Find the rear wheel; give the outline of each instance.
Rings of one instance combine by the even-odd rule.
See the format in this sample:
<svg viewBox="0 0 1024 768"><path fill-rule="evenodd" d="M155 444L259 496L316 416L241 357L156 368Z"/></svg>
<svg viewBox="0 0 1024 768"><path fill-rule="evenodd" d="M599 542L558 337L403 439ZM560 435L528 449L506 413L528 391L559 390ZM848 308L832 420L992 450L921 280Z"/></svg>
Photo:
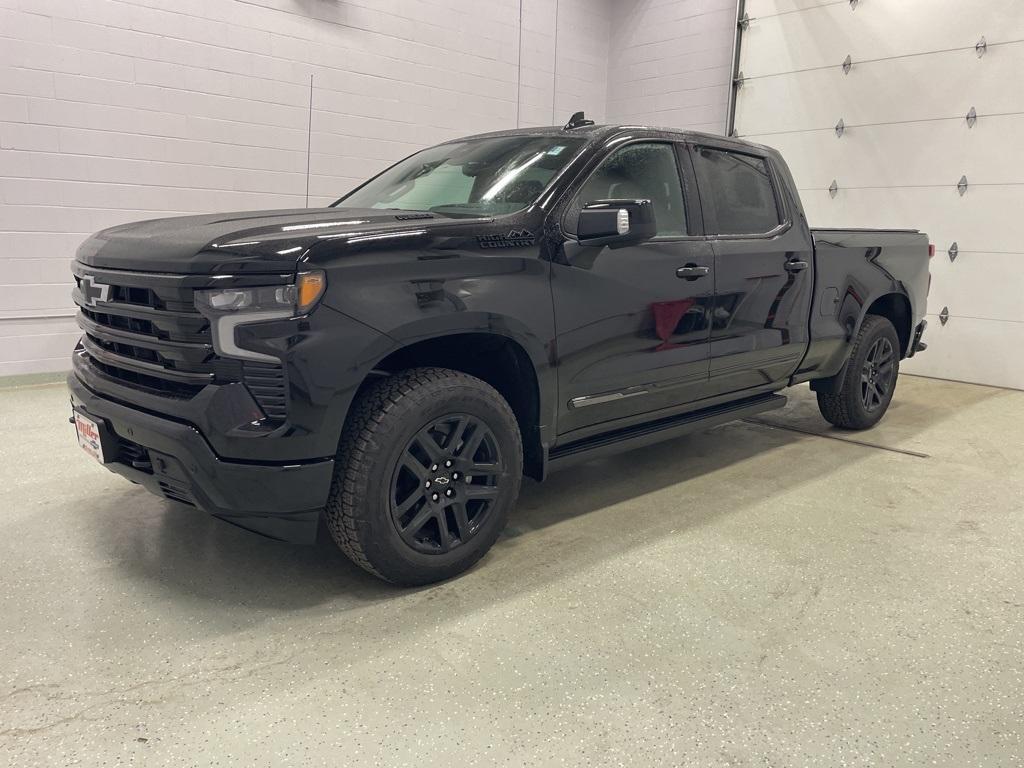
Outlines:
<svg viewBox="0 0 1024 768"><path fill-rule="evenodd" d="M892 399L899 371L900 346L897 332L889 319L876 315L868 315L863 322L838 388L835 392L817 392L818 406L823 416L834 425L849 429L866 429L877 423L885 413Z"/></svg>
<svg viewBox="0 0 1024 768"><path fill-rule="evenodd" d="M448 578L470 568L495 542L518 495L522 471L522 446L517 421L505 399L485 382L455 370L418 367L387 377L369 388L354 406L341 441L326 514L334 540L354 562L383 579L402 585L424 584Z"/></svg>

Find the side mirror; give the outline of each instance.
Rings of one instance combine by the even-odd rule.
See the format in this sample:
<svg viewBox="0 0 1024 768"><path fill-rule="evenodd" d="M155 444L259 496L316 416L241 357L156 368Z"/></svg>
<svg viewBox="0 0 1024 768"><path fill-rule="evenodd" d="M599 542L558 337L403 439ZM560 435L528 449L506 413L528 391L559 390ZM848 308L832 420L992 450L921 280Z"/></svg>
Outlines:
<svg viewBox="0 0 1024 768"><path fill-rule="evenodd" d="M618 247L643 242L655 236L657 231L654 209L650 200L642 199L608 199L587 203L580 212L577 225L577 237L581 245Z"/></svg>

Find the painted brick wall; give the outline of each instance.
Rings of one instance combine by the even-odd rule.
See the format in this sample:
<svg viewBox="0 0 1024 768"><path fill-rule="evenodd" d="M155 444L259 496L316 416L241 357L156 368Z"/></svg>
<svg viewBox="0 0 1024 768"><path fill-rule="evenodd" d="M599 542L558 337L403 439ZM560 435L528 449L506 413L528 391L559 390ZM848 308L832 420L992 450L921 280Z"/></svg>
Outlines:
<svg viewBox="0 0 1024 768"><path fill-rule="evenodd" d="M98 229L133 220L223 210L302 206L307 203L307 145L309 150L308 204L322 206L371 174L420 147L470 132L561 122L579 108L592 118L720 130L724 124L734 0L251 0L0 0L0 375L67 368L69 351L78 333L72 318L68 264L80 240Z"/></svg>
<svg viewBox="0 0 1024 768"><path fill-rule="evenodd" d="M729 93L737 0L613 0L608 78L607 114L609 121L669 126L724 134Z"/></svg>
<svg viewBox="0 0 1024 768"><path fill-rule="evenodd" d="M522 69L520 96L520 126L548 125L562 123L575 111L585 110L588 117L602 122L606 117L607 64L610 29L611 5L618 0L523 0ZM552 91L557 81L557 93Z"/></svg>
<svg viewBox="0 0 1024 768"><path fill-rule="evenodd" d="M310 151L309 205L326 204L369 175L420 147L470 132L560 122L578 108L599 120L605 117L611 0L299 0L0 0L0 375L64 369L78 332L71 317L69 262L82 239L98 229L133 220L223 210L303 206L306 202L307 138ZM313 76L311 125L309 76Z"/></svg>

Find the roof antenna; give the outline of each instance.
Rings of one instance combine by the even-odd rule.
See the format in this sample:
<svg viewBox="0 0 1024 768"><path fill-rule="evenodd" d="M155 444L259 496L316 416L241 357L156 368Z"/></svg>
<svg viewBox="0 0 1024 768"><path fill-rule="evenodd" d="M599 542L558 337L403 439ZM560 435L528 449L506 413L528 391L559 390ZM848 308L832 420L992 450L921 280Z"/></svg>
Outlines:
<svg viewBox="0 0 1024 768"><path fill-rule="evenodd" d="M594 125L594 121L586 119L583 111L578 111L572 115L568 122L564 125L563 130L569 130L585 126Z"/></svg>

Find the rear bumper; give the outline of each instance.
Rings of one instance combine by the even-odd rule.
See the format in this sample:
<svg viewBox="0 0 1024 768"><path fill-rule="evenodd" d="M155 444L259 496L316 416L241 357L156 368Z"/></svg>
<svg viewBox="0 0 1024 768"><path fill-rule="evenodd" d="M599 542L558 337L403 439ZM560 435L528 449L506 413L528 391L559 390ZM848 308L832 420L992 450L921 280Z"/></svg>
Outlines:
<svg viewBox="0 0 1024 768"><path fill-rule="evenodd" d="M283 464L227 461L217 456L195 426L125 406L97 394L87 388L73 372L67 379L73 406L101 424L108 469L144 486L156 495L194 505L228 522L272 538L299 543L312 543L316 537L320 512L326 502L333 471L333 458Z"/></svg>

